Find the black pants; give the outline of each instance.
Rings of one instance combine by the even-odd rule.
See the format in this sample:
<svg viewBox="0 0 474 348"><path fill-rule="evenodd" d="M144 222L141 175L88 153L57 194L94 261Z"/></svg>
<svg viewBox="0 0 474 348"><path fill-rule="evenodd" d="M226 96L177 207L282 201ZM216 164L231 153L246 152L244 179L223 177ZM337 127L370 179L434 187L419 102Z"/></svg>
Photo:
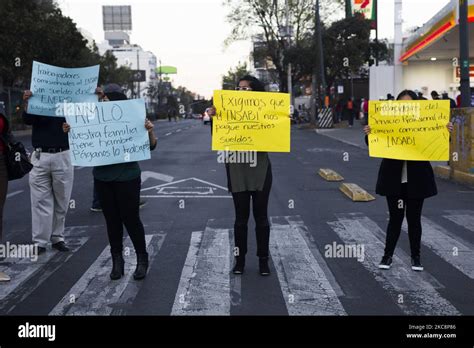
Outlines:
<svg viewBox="0 0 474 348"><path fill-rule="evenodd" d="M107 231L112 253L121 253L123 249L123 226L125 226L135 249L136 253L146 253L146 248L144 228L139 215L139 206L141 182L140 177L133 180L124 182L106 182L95 180L95 184L100 202L106 222L107 227Z"/></svg>
<svg viewBox="0 0 474 348"><path fill-rule="evenodd" d="M407 219L409 240L410 242L411 256L415 257L420 255L421 239L422 232L421 219L422 210L424 199L408 199L406 193L406 184L402 184L402 192L399 198L393 196L387 197L390 217L387 229L386 243L385 250L385 255L392 256L394 252L396 245L400 235L402 224L405 214Z"/></svg>
<svg viewBox="0 0 474 348"><path fill-rule="evenodd" d="M270 226L267 212L270 192L272 183L272 174L269 167L266 177L263 189L262 191L248 191L232 193L235 210L234 239L239 255L245 256L247 252L248 221L250 214L250 201L252 200L253 215L256 225L257 257L269 257L269 251Z"/></svg>

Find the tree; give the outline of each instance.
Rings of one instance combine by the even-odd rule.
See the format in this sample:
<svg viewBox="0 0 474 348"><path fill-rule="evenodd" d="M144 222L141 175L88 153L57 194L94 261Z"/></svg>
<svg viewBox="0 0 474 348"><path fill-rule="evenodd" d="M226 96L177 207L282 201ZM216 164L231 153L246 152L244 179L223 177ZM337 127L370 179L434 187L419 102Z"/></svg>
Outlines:
<svg viewBox="0 0 474 348"><path fill-rule="evenodd" d="M326 66L326 78L329 86L333 85L337 79L341 79L353 74L360 74L366 72L364 68L371 58L374 57L375 48L377 48L379 60L384 60L388 58L388 50L386 41L380 41L376 43L370 40L370 33L371 27L370 20L365 19L362 14L356 14L355 16L343 19L333 23L323 34L324 50Z"/></svg>
<svg viewBox="0 0 474 348"><path fill-rule="evenodd" d="M24 1L20 7L17 1L11 0L1 0L0 5L0 12L2 16L0 23L0 40L3 48L0 52L0 75L5 86L24 86L28 84L31 73L32 61L35 60L54 65L69 67L76 66L85 66L97 61L98 57L87 47L87 43L70 18L63 16L61 12L53 2L41 1Z"/></svg>
<svg viewBox="0 0 474 348"><path fill-rule="evenodd" d="M22 6L18 6L18 2L14 0L1 0L0 5L0 12L2 16L0 23L0 41L3 47L0 51L0 79L4 86L24 88L28 87L31 74L32 60L63 67L80 67L101 64L99 79L100 83L114 82L123 85L129 82L131 74L127 67L117 67L115 57L109 52L101 57L95 44L92 49L88 47L88 42L77 29L76 25L69 17L65 17L53 1L28 1L22 2Z"/></svg>
<svg viewBox="0 0 474 348"><path fill-rule="evenodd" d="M327 28L323 26L322 31L324 52L325 70L325 76L328 87L334 86L335 82L339 79L344 79L350 74L363 75L367 73L367 63L372 62L375 57L375 52L378 52L379 61L381 61L389 59L389 52L387 42L383 40L376 42L370 40L370 21L365 19L362 15L356 13L356 16L347 18L334 22ZM308 75L312 74L314 68L318 68L316 64L318 60L316 46L313 38L309 34L299 45L288 51L287 58L292 62L296 76L298 80Z"/></svg>
<svg viewBox="0 0 474 348"><path fill-rule="evenodd" d="M229 9L228 20L233 26L232 32L226 42L227 44L239 40L248 39L257 34L263 34L263 41L266 47L266 56L270 57L276 69L281 90L287 90L287 61L285 64L285 52L289 48L288 35L288 31L286 27L286 17L287 13L284 1L272 0L226 0L225 3ZM292 44L298 46L308 33L314 29L314 0L287 0L288 6L288 24L293 29L292 38ZM323 3L323 12L329 20L332 16L331 13L336 13L338 9L342 8L343 0L325 0Z"/></svg>
<svg viewBox="0 0 474 348"><path fill-rule="evenodd" d="M118 67L116 58L111 51L106 51L104 55L99 58L100 69L99 76L99 84L115 83L124 87L129 90L133 90L132 73L131 69L126 66L122 66Z"/></svg>
<svg viewBox="0 0 474 348"><path fill-rule="evenodd" d="M241 63L240 61L237 66L234 68L229 69L229 70L226 75L223 76L222 81L222 89L226 90L230 90L234 89L237 84L239 78L243 77L245 75L249 74L248 68L246 63Z"/></svg>

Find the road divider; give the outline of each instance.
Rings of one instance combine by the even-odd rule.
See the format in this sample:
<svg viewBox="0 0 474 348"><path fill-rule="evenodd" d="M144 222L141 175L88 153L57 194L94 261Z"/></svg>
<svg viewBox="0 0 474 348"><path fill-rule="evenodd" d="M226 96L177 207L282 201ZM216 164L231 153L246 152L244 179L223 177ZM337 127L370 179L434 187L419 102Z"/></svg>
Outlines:
<svg viewBox="0 0 474 348"><path fill-rule="evenodd" d="M335 170L325 168L321 168L320 170L319 168L318 174L327 181L336 182L341 181L345 180L344 179L341 175L334 171Z"/></svg>
<svg viewBox="0 0 474 348"><path fill-rule="evenodd" d="M362 188L356 184L350 183L342 183L339 188L341 192L342 192L353 201L357 201L366 202L375 200L375 197L370 194Z"/></svg>

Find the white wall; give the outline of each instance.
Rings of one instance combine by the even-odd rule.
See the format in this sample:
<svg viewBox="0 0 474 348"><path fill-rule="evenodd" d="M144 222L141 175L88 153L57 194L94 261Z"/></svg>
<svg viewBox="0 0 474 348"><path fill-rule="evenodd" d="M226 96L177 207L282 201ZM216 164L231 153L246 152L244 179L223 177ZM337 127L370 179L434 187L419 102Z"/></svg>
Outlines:
<svg viewBox="0 0 474 348"><path fill-rule="evenodd" d="M389 93L395 95L393 90L394 82L394 66L381 65L377 66L374 65L370 67L369 76L369 96L370 100L378 100L382 97L385 98Z"/></svg>
<svg viewBox="0 0 474 348"><path fill-rule="evenodd" d="M454 90L450 91L450 87L454 86L453 66L451 61L411 61L403 67L403 87L406 89L417 90L422 91L423 88L427 88L427 92L424 96L431 100L430 91L436 90L440 95L442 91L447 91L451 97L455 97L459 93Z"/></svg>

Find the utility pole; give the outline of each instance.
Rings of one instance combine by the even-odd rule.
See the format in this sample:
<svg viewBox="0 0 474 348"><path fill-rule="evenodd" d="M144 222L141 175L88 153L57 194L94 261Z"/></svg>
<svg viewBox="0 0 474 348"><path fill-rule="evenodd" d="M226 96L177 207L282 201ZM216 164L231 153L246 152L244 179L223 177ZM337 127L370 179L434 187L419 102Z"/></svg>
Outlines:
<svg viewBox="0 0 474 348"><path fill-rule="evenodd" d="M288 0L285 1L286 22L286 34L288 42L288 48L292 47L291 46L291 34L290 30L289 11L289 5ZM287 72L287 78L288 92L290 95L290 104L293 105L292 94L292 66L290 62L288 63Z"/></svg>
<svg viewBox="0 0 474 348"><path fill-rule="evenodd" d="M140 81L137 81L137 97L139 100L140 96ZM139 50L137 47L137 71L139 71Z"/></svg>
<svg viewBox="0 0 474 348"><path fill-rule="evenodd" d="M469 50L469 42L468 19L468 0L459 0L459 17L460 49L461 77L460 81L461 101L461 107L471 107L470 75Z"/></svg>
<svg viewBox="0 0 474 348"><path fill-rule="evenodd" d="M316 125L316 116L318 109L318 102L317 97L318 83L317 72L316 61L313 68L312 77L312 92L311 97L310 124L314 126ZM315 20L314 24L315 28L314 35L314 44L317 48L318 37L317 39L318 19L317 21L318 15L318 11L319 3L320 2L316 1L315 6Z"/></svg>
<svg viewBox="0 0 474 348"><path fill-rule="evenodd" d="M401 91L402 87L403 72L402 65L400 61L402 50L403 39L402 30L402 0L395 0L395 16L394 20L395 24L395 28L394 35L395 33L394 42L394 87L393 94L396 95Z"/></svg>
<svg viewBox="0 0 474 348"><path fill-rule="evenodd" d="M378 0L374 0L374 9L373 9L375 12L375 45L376 43L375 52L375 62L376 66L379 66L379 48L378 43L379 45L378 36Z"/></svg>
<svg viewBox="0 0 474 348"><path fill-rule="evenodd" d="M352 6L351 1L353 0L345 0L345 13L346 19L351 17L352 15Z"/></svg>
<svg viewBox="0 0 474 348"><path fill-rule="evenodd" d="M321 85L323 93L322 93L324 98L326 95L326 88L327 88L326 84L325 75L323 47L322 38L322 29L320 13L320 2L321 1L317 0L316 5L316 16L318 37L317 38L318 42L319 58L319 65L320 73Z"/></svg>
<svg viewBox="0 0 474 348"><path fill-rule="evenodd" d="M161 97L162 81L162 70L161 59L159 59L159 76L158 93L158 105L159 107L162 103Z"/></svg>

